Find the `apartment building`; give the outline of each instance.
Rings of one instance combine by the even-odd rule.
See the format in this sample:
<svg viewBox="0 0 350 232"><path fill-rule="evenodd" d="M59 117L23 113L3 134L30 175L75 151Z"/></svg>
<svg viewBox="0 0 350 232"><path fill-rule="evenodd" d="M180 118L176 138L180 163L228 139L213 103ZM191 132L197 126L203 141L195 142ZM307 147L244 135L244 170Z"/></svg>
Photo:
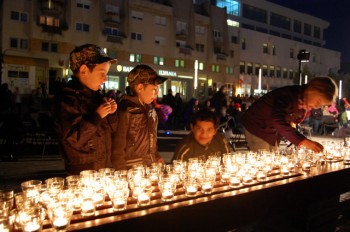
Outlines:
<svg viewBox="0 0 350 232"><path fill-rule="evenodd" d="M232 25L229 30L229 36L240 45L239 79L241 84L236 92L244 94L257 94L268 91L281 86L307 82L308 77L321 76L326 76L332 73L337 73L340 68L340 52L335 51L324 48L326 44L323 36L325 30L330 25L327 21L263 0L235 0L231 1L217 0L215 4L219 7L226 7L228 15L228 22ZM308 55L308 59L298 59L298 54L304 49ZM299 73L299 64L300 66L300 76Z"/></svg>
<svg viewBox="0 0 350 232"><path fill-rule="evenodd" d="M128 72L138 63L148 64L156 69L159 74L170 78L158 89L160 98L171 88L174 92L180 92L185 100L195 97L202 101L208 98L222 85L227 85L231 94L255 94L292 83L298 70L298 63L297 55L300 49L304 49L310 52L310 62L301 66L310 75L327 75L331 69L335 73L340 67L340 52L324 49L323 31L329 26L326 21L261 0L203 1L183 0L179 1L161 0L2 0L0 12L1 83L9 83L10 88L20 87L22 93L29 93L43 82L47 84L49 93L52 93L55 80L60 78L69 79L72 74L69 69L69 52L76 46L86 43L93 43L105 48L110 56L118 58L119 63L111 67L105 88L124 90L127 85L126 78Z"/></svg>

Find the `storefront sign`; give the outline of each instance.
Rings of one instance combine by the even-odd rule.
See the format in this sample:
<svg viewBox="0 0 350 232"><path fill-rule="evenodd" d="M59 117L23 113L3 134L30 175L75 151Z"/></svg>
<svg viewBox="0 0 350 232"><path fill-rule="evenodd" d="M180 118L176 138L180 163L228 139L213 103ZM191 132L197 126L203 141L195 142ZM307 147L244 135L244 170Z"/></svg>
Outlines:
<svg viewBox="0 0 350 232"><path fill-rule="evenodd" d="M176 77L177 75L178 74L174 71L163 70L159 70L159 75L164 76L169 76Z"/></svg>
<svg viewBox="0 0 350 232"><path fill-rule="evenodd" d="M131 66L127 66L117 65L117 71L119 72L123 72L128 73L135 67Z"/></svg>

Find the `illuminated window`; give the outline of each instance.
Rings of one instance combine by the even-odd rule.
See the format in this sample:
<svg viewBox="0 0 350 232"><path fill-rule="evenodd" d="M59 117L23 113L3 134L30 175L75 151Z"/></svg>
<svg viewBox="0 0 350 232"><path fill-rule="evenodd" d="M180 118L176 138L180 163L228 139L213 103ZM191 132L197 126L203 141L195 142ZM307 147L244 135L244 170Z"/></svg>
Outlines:
<svg viewBox="0 0 350 232"><path fill-rule="evenodd" d="M239 22L231 20L232 19L227 19L227 25L233 27L239 27L240 23L239 25Z"/></svg>
<svg viewBox="0 0 350 232"><path fill-rule="evenodd" d="M216 2L216 6L222 8L226 8L227 14L238 16L240 16L240 3L239 1L231 0L217 0Z"/></svg>
<svg viewBox="0 0 350 232"><path fill-rule="evenodd" d="M268 44L266 43L264 43L263 46L263 53L265 54L269 54Z"/></svg>
<svg viewBox="0 0 350 232"><path fill-rule="evenodd" d="M185 63L184 60L182 60L176 59L175 62L175 67L185 67Z"/></svg>
<svg viewBox="0 0 350 232"><path fill-rule="evenodd" d="M131 53L129 59L130 62L137 62L138 63L142 61L142 55L141 54L137 54Z"/></svg>
<svg viewBox="0 0 350 232"><path fill-rule="evenodd" d="M214 72L219 73L220 71L220 65L212 65L212 72Z"/></svg>
<svg viewBox="0 0 350 232"><path fill-rule="evenodd" d="M156 56L154 58L154 64L163 65L164 65L165 61L164 62L164 57L160 57Z"/></svg>

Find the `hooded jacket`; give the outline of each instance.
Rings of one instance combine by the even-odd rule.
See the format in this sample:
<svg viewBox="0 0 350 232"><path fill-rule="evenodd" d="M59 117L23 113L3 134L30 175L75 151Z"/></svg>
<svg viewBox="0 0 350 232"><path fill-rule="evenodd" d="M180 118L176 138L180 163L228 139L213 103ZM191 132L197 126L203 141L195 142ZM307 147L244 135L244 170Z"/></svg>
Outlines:
<svg viewBox="0 0 350 232"><path fill-rule="evenodd" d="M114 133L112 141L112 155L111 159L114 168L118 170L131 168L134 165L140 164L147 165L151 163L156 162L161 158L157 151L157 132L158 118L155 110L151 105L145 104L141 104L137 96L123 96L119 103L117 112L118 116L118 124L116 133Z"/></svg>
<svg viewBox="0 0 350 232"><path fill-rule="evenodd" d="M111 143L111 134L116 128L116 113L109 115L102 119L96 112L96 108L105 101L104 96L98 91L91 90L86 87L75 77L62 89L62 91L55 96L54 117L54 122L55 128L59 141L60 149L65 160L66 171L70 174L79 174L80 171L90 169L97 170L101 168L110 167Z"/></svg>

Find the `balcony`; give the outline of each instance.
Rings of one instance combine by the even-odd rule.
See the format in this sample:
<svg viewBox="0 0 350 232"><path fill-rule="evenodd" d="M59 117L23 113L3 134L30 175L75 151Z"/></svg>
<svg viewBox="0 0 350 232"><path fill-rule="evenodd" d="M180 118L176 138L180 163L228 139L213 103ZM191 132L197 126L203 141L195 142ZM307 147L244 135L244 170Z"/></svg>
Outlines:
<svg viewBox="0 0 350 232"><path fill-rule="evenodd" d="M227 54L223 53L216 53L216 58L217 60L221 60L226 61L227 57Z"/></svg>
<svg viewBox="0 0 350 232"><path fill-rule="evenodd" d="M180 54L191 55L191 50L193 49L189 46L183 46L179 47L179 52Z"/></svg>
<svg viewBox="0 0 350 232"><path fill-rule="evenodd" d="M180 29L182 30L177 30L176 33L176 37L179 39L183 39L187 38L188 34L188 30L184 29Z"/></svg>
<svg viewBox="0 0 350 232"><path fill-rule="evenodd" d="M40 10L41 14L44 14L50 16L54 16L59 17L65 10L65 5L64 0L41 0L40 3Z"/></svg>
<svg viewBox="0 0 350 232"><path fill-rule="evenodd" d="M56 20L54 23L49 23L46 21L39 21L37 24L42 27L42 32L45 32L53 34L62 34L62 30L63 31L68 29L68 25L67 25L66 21L61 20L57 19Z"/></svg>
<svg viewBox="0 0 350 232"><path fill-rule="evenodd" d="M114 36L108 35L106 41L109 42L123 44L123 37L121 36Z"/></svg>
<svg viewBox="0 0 350 232"><path fill-rule="evenodd" d="M104 22L106 26L119 27L120 25L120 17L119 13L115 12L106 12L104 16L103 22Z"/></svg>

